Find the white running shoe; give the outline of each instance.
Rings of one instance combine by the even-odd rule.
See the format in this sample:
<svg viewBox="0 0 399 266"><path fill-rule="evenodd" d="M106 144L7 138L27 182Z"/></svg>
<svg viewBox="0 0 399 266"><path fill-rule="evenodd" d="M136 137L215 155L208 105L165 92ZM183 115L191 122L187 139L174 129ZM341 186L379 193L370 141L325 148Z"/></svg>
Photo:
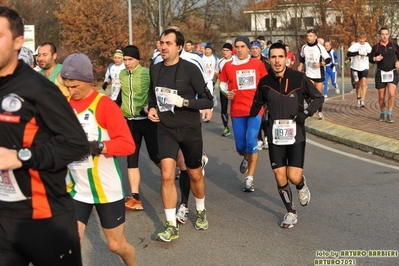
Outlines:
<svg viewBox="0 0 399 266"><path fill-rule="evenodd" d="M288 212L284 217L284 219L281 224L280 226L283 228L288 229L293 227L297 222L297 214L291 213L293 212Z"/></svg>
<svg viewBox="0 0 399 266"><path fill-rule="evenodd" d="M265 138L264 142L263 140L263 144L262 148L264 149L268 149L269 148L268 145L267 138Z"/></svg>
<svg viewBox="0 0 399 266"><path fill-rule="evenodd" d="M319 120L323 120L324 118L324 116L322 112L318 112L318 116Z"/></svg>
<svg viewBox="0 0 399 266"><path fill-rule="evenodd" d="M181 204L177 212L176 216L177 222L182 223L180 224L185 224L188 219L189 209L184 205L186 204Z"/></svg>
<svg viewBox="0 0 399 266"><path fill-rule="evenodd" d="M300 190L298 190L298 197L299 201L302 206L306 206L310 201L311 195L308 187L306 183L306 179L304 175L303 174L304 185L302 189Z"/></svg>
<svg viewBox="0 0 399 266"><path fill-rule="evenodd" d="M254 190L254 186L253 179L251 178L246 177L245 180L245 188L242 190L245 192L254 192L255 188Z"/></svg>
<svg viewBox="0 0 399 266"><path fill-rule="evenodd" d="M335 90L336 94L340 94L341 91L340 90L338 87L338 85Z"/></svg>
<svg viewBox="0 0 399 266"><path fill-rule="evenodd" d="M262 140L258 140L257 144L257 148L258 150L262 150L263 146L263 141Z"/></svg>

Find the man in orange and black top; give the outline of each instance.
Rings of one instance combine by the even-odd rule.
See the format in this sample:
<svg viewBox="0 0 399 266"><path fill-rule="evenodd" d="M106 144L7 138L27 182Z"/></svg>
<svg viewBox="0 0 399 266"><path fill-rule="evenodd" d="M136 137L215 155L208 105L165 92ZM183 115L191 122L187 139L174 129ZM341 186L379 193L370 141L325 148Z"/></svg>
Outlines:
<svg viewBox="0 0 399 266"><path fill-rule="evenodd" d="M35 265L48 265L77 266L82 265L78 231L72 199L66 190L67 165L89 154L90 147L85 134L69 104L58 88L50 81L35 71L21 60L18 61L18 53L24 41L24 28L21 17L14 11L5 7L0 7L0 34L3 40L0 48L3 59L0 63L0 97L1 101L0 114L0 266L13 265L28 265L30 261Z"/></svg>

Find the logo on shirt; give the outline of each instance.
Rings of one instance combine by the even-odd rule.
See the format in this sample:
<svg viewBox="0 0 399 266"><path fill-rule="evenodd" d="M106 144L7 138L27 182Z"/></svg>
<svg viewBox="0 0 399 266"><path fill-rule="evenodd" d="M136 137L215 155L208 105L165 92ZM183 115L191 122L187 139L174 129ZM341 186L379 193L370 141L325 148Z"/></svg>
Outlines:
<svg viewBox="0 0 399 266"><path fill-rule="evenodd" d="M15 94L9 94L5 96L2 101L2 109L7 112L15 112L21 109L23 100L22 98Z"/></svg>

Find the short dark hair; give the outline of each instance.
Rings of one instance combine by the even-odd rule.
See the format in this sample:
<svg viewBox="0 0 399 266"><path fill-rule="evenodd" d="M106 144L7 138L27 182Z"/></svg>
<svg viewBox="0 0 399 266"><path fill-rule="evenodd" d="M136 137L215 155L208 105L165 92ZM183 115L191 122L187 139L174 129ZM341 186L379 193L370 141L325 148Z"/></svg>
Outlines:
<svg viewBox="0 0 399 266"><path fill-rule="evenodd" d="M50 52L53 54L57 53L57 51L56 47L53 43L49 42L45 42L41 44L40 43L39 47L46 46L44 45L49 45L50 47Z"/></svg>
<svg viewBox="0 0 399 266"><path fill-rule="evenodd" d="M284 51L284 55L287 56L287 53L285 49L285 45L281 43L276 43L278 42L274 43L270 46L269 51L269 57L270 59L270 54L271 50L276 49L282 49Z"/></svg>
<svg viewBox="0 0 399 266"><path fill-rule="evenodd" d="M193 41L189 40L188 40L184 43L191 43L189 44L194 45Z"/></svg>
<svg viewBox="0 0 399 266"><path fill-rule="evenodd" d="M314 29L310 29L305 32L307 33L315 33L313 34L317 35L317 31Z"/></svg>
<svg viewBox="0 0 399 266"><path fill-rule="evenodd" d="M164 30L161 35L161 36L166 35L170 35L168 34L174 33L176 37L175 40L176 44L179 46L184 46L185 42L183 34L179 31L176 30L172 28L171 28Z"/></svg>
<svg viewBox="0 0 399 266"><path fill-rule="evenodd" d="M379 33L380 35L381 33L382 30L387 30L389 33L389 31L388 27L384 26L380 28Z"/></svg>
<svg viewBox="0 0 399 266"><path fill-rule="evenodd" d="M261 40L265 41L265 37L263 36L259 36L258 35L257 40Z"/></svg>
<svg viewBox="0 0 399 266"><path fill-rule="evenodd" d="M24 36L24 25L20 16L17 12L7 7L1 6L0 7L0 17L2 17L7 18L7 19L9 23L9 28L11 32L14 39L20 36Z"/></svg>

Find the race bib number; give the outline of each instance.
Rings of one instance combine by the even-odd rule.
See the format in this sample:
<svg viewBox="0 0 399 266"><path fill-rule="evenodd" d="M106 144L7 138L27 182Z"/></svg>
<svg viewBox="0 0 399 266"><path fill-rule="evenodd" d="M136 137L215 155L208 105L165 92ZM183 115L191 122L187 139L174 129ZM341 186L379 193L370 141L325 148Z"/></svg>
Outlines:
<svg viewBox="0 0 399 266"><path fill-rule="evenodd" d="M21 201L27 199L27 197L23 195L22 191L20 189L13 172L12 170L1 170L0 173L0 201L11 202Z"/></svg>
<svg viewBox="0 0 399 266"><path fill-rule="evenodd" d="M394 72L393 70L389 71L382 71L381 69L381 82L385 83L388 82L393 82L394 76Z"/></svg>
<svg viewBox="0 0 399 266"><path fill-rule="evenodd" d="M119 84L117 85L118 84L113 84L111 88L111 93L112 97L110 98L115 99L116 99L119 93L121 88Z"/></svg>
<svg viewBox="0 0 399 266"><path fill-rule="evenodd" d="M177 94L177 90L172 89L164 87L155 87L155 92L158 108L160 112L162 112L171 111L173 114L175 105L169 104L167 104L167 95L171 93L173 94Z"/></svg>
<svg viewBox="0 0 399 266"><path fill-rule="evenodd" d="M78 161L75 161L69 164L68 163L68 168L72 170L80 169L84 169L93 168L93 160L91 155L88 156L83 158Z"/></svg>
<svg viewBox="0 0 399 266"><path fill-rule="evenodd" d="M237 70L236 73L237 80L238 90L245 90L252 89L256 89L256 71L254 70Z"/></svg>
<svg viewBox="0 0 399 266"><path fill-rule="evenodd" d="M293 144L295 143L296 129L296 122L292 120L275 120L272 129L273 144L278 145L288 145Z"/></svg>

